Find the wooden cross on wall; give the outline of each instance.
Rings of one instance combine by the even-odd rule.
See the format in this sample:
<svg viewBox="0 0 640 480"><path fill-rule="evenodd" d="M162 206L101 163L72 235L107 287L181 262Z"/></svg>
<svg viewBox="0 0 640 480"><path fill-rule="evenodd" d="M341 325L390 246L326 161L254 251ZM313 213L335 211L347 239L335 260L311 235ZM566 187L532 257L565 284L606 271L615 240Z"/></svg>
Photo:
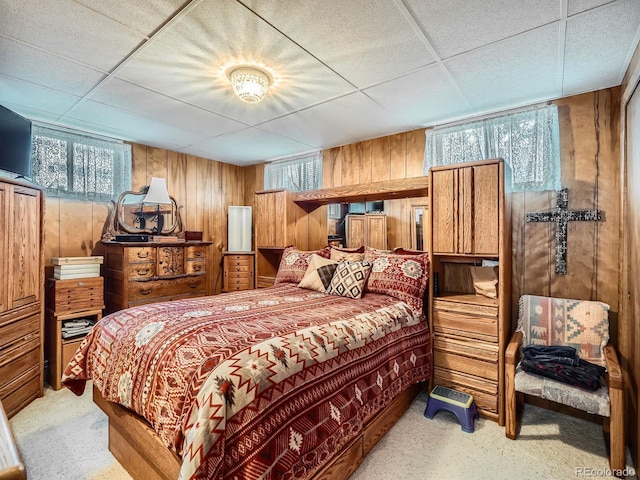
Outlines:
<svg viewBox="0 0 640 480"><path fill-rule="evenodd" d="M526 213L526 222L556 222L556 228L555 233L556 239L555 268L556 274L562 275L566 275L567 271L567 231L568 221L601 221L601 210L576 210L572 211L568 210L568 189L564 188L557 193L556 208L554 211L533 213Z"/></svg>

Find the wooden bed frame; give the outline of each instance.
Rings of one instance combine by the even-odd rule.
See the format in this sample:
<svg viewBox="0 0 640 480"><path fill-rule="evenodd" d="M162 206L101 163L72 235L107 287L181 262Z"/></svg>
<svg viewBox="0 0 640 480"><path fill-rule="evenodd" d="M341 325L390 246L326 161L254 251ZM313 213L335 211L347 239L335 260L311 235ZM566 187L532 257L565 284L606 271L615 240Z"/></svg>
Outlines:
<svg viewBox="0 0 640 480"><path fill-rule="evenodd" d="M93 395L94 402L109 416L109 450L135 480L177 480L182 460L177 455L166 448L146 421L131 411L117 404L106 400L94 386ZM418 383L402 392L397 398L382 411L365 423L362 434L344 445L335 457L311 476L309 480L345 480L358 468L364 458L381 438L406 411L420 391L425 388L426 383Z"/></svg>

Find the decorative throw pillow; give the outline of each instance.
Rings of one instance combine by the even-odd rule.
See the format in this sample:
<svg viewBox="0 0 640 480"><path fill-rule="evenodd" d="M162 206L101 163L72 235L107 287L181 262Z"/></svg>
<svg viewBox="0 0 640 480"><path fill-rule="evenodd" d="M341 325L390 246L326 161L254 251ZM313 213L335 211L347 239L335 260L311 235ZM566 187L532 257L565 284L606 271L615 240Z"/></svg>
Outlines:
<svg viewBox="0 0 640 480"><path fill-rule="evenodd" d="M294 283L298 284L303 278L309 265L311 255L315 254L328 259L330 255L330 247L324 247L323 249L312 251L303 251L299 250L295 247L287 247L284 251L279 266L274 284L285 283Z"/></svg>
<svg viewBox="0 0 640 480"><path fill-rule="evenodd" d="M365 248L365 253L367 252L375 254L389 254L394 252L392 250L384 249L379 249L367 246Z"/></svg>
<svg viewBox="0 0 640 480"><path fill-rule="evenodd" d="M309 265L303 278L297 286L318 291L325 293L332 280L335 271L338 265L338 262L330 259L327 259L316 254L312 254L310 258Z"/></svg>
<svg viewBox="0 0 640 480"><path fill-rule="evenodd" d="M341 261L362 261L364 258L364 253L366 247L362 246L356 249L351 249L339 247L333 247L332 245L331 250L330 259L340 262Z"/></svg>
<svg viewBox="0 0 640 480"><path fill-rule="evenodd" d="M326 293L352 298L361 298L367 279L371 270L371 263L364 261L347 261L339 263Z"/></svg>
<svg viewBox="0 0 640 480"><path fill-rule="evenodd" d="M365 292L385 294L404 301L420 315L423 310L423 299L429 276L429 262L427 253L416 255L382 254L378 254L371 251L365 251L365 260L372 263L371 272L365 288Z"/></svg>

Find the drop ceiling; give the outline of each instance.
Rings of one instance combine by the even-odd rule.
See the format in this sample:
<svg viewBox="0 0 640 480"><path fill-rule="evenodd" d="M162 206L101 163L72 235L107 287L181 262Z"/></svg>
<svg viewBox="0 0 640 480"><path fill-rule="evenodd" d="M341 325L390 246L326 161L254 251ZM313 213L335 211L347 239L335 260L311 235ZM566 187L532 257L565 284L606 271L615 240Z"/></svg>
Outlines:
<svg viewBox="0 0 640 480"><path fill-rule="evenodd" d="M239 165L248 165L554 99L620 85L640 38L640 0L305 0L160 0L152 1L106 0L1 0L0 5L0 104L34 120ZM264 101L249 105L235 98L225 73L230 67L246 64L263 66L275 80Z"/></svg>

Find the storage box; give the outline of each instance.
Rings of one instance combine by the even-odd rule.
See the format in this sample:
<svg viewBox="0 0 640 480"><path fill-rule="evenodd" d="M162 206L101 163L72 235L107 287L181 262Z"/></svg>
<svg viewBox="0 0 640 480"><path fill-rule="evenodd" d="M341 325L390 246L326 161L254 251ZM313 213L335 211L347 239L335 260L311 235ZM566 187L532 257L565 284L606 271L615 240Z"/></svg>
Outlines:
<svg viewBox="0 0 640 480"><path fill-rule="evenodd" d="M186 241L202 241L203 233L202 231L185 231L184 233L184 237Z"/></svg>
<svg viewBox="0 0 640 480"><path fill-rule="evenodd" d="M51 257L51 265L73 265L96 264L103 264L103 256L84 256L82 257Z"/></svg>

